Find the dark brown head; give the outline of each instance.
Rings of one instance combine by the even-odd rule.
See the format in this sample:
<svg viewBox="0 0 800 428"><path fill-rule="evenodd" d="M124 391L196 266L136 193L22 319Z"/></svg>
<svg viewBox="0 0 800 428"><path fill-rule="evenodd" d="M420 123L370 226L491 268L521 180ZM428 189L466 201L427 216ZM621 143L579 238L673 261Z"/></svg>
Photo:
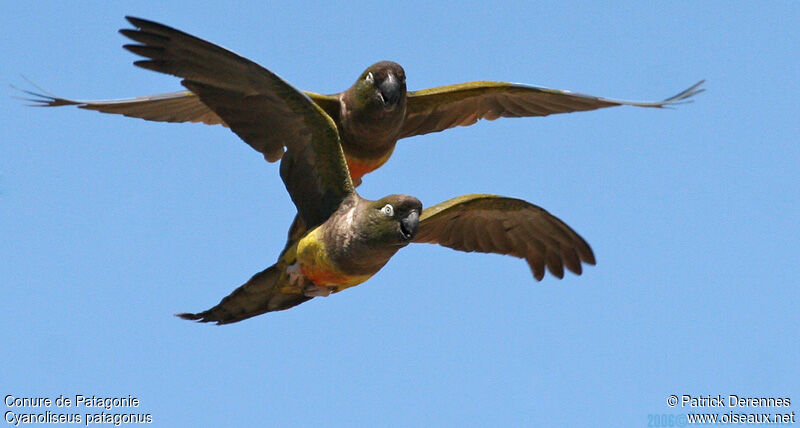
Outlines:
<svg viewBox="0 0 800 428"><path fill-rule="evenodd" d="M422 210L422 203L415 197L408 195L389 195L379 200L370 202L366 207L369 220L369 233L373 239L384 244L406 245L412 240L417 231Z"/></svg>
<svg viewBox="0 0 800 428"><path fill-rule="evenodd" d="M360 107L373 111L380 111L393 110L404 107L406 98L406 83L405 72L399 64L389 61L382 61L368 67L359 77L349 91Z"/></svg>

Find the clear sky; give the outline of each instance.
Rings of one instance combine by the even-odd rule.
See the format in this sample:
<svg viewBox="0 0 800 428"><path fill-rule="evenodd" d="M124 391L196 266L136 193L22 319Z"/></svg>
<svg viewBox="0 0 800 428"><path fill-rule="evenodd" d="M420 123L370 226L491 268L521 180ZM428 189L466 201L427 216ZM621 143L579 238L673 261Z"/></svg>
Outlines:
<svg viewBox="0 0 800 428"><path fill-rule="evenodd" d="M662 100L705 78L707 90L692 103L669 110L618 108L540 118L499 120L400 141L388 165L366 177L359 193L372 200L390 193L412 193L428 206L464 193L493 193L530 200L563 219L591 244L599 264L578 275L535 282L524 262L510 257L462 253L432 245L410 245L367 283L333 296L228 326L203 325L176 319L172 313L207 309L255 273L275 262L295 210L278 176L278 169L224 128L193 124L162 124L68 108L27 108L7 86L0 107L0 260L2 348L0 393L21 397L136 396L141 405L110 412L151 413L155 426L648 426L650 414L685 414L688 409L666 405L669 394L791 398L791 408L750 410L800 412L800 267L800 119L800 2L558 2L554 5L520 2L410 3L224 2L212 9L193 2L4 2L0 16L2 81L29 88L21 74L57 95L76 98L118 98L181 90L178 79L133 67L134 55L121 48L125 14L153 19L221 45L264 65L301 89L330 94L348 88L365 67L384 58L404 65L410 90L474 80L515 81L609 97L638 100Z"/></svg>

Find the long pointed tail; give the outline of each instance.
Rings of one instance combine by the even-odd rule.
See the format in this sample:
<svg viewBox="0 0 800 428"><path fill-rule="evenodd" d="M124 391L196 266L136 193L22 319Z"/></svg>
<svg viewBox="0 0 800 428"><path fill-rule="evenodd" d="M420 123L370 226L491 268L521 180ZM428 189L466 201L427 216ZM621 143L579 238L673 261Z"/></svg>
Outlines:
<svg viewBox="0 0 800 428"><path fill-rule="evenodd" d="M301 290L290 285L283 265L276 264L256 274L243 285L239 287L215 306L205 311L198 313L187 313L175 314L180 318L202 322L215 322L219 324L233 323L268 312L288 309L311 299L303 294Z"/></svg>

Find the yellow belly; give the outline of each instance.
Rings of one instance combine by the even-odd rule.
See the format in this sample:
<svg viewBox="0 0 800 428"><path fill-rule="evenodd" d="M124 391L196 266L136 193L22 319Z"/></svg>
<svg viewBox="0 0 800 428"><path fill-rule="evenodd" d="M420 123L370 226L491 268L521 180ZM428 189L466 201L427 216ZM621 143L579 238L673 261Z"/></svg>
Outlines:
<svg viewBox="0 0 800 428"><path fill-rule="evenodd" d="M321 239L321 229L318 227L300 240L297 245L296 256L301 268L303 275L307 280L311 280L314 284L322 286L335 287L335 291L339 291L363 283L373 275L347 275L343 273L335 267L325 251L325 247Z"/></svg>

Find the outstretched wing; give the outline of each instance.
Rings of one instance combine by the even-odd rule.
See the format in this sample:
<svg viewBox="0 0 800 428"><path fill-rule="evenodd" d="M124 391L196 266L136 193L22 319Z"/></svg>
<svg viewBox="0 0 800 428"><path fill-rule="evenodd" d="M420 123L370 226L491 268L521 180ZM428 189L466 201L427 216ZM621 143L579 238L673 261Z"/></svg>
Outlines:
<svg viewBox="0 0 800 428"><path fill-rule="evenodd" d="M588 243L561 220L539 207L522 200L492 195L472 194L458 197L426 209L422 213L418 230L413 242L426 243L435 243L461 251L505 254L525 259L537 280L542 280L546 266L557 278L563 278L565 267L579 276L582 271L581 262L594 265L595 257Z"/></svg>
<svg viewBox="0 0 800 428"><path fill-rule="evenodd" d="M400 134L400 138L440 131L454 127L471 125L481 119L492 120L502 117L519 117L546 116L551 114L593 110L606 107L625 105L644 107L659 108L684 102L689 98L703 91L700 87L704 81L699 82L678 94L659 102L639 102L608 99L563 90L551 89L515 83L478 81L427 89L408 93L406 118Z"/></svg>
<svg viewBox="0 0 800 428"><path fill-rule="evenodd" d="M195 94L246 142L266 155L267 160L274 161L282 157L284 145L289 149L281 164L281 176L301 216L310 230L325 221L336 210L343 199L354 191L340 143L337 129L332 119L306 95L294 88L275 74L253 62L213 44L161 24L137 18L126 17L138 30L123 29L120 33L141 44L125 45L125 48L148 59L135 62L136 66L184 78L181 83Z"/></svg>
<svg viewBox="0 0 800 428"><path fill-rule="evenodd" d="M228 126L222 119L207 106L192 91L183 91L146 96L128 99L108 100L77 100L62 98L52 95L25 90L20 91L34 97L26 100L34 102L36 106L52 107L59 106L75 106L79 108L113 114L120 114L128 117L139 118L150 121L180 123L189 122ZM323 95L311 92L305 91L308 96L330 114L334 114L339 106L337 97L330 95Z"/></svg>
<svg viewBox="0 0 800 428"><path fill-rule="evenodd" d="M285 268L280 263L254 275L251 279L224 298L215 306L205 311L198 313L183 313L175 315L184 319L202 322L215 322L219 324L233 323L268 312L288 309L311 299L303 294L302 290L289 283Z"/></svg>
<svg viewBox="0 0 800 428"><path fill-rule="evenodd" d="M219 125L227 126L224 121L204 104L196 95L189 91L181 91L127 99L111 100L73 100L26 90L21 90L27 94L34 97L26 100L34 102L36 106L51 107L72 105L85 109L143 119L151 121L180 123L187 122L198 122L213 125Z"/></svg>

